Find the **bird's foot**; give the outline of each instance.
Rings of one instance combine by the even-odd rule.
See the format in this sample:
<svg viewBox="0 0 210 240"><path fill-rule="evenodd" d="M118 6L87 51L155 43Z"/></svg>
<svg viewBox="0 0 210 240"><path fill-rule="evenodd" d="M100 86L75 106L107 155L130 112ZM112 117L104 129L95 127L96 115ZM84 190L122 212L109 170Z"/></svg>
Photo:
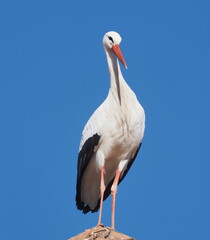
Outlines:
<svg viewBox="0 0 210 240"><path fill-rule="evenodd" d="M95 226L98 227L104 227L104 224L100 223L99 223Z"/></svg>

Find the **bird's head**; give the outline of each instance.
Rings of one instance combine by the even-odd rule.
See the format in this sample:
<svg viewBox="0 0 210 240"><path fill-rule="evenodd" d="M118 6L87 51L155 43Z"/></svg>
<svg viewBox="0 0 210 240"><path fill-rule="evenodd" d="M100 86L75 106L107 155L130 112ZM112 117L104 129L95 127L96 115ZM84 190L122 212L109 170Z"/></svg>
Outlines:
<svg viewBox="0 0 210 240"><path fill-rule="evenodd" d="M123 56L122 52L120 48L120 44L122 40L121 36L116 32L112 31L110 31L105 34L103 38L103 44L104 48L108 50L109 51L111 50L117 57L121 62L126 69L127 67L127 66Z"/></svg>

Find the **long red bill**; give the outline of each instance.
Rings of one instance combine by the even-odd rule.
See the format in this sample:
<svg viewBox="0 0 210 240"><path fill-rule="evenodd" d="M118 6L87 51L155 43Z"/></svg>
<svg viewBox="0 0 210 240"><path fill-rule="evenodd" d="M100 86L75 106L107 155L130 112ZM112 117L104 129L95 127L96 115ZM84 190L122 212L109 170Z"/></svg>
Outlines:
<svg viewBox="0 0 210 240"><path fill-rule="evenodd" d="M127 69L127 65L125 61L121 50L119 45L115 44L116 45L112 45L112 50L121 62L126 69Z"/></svg>

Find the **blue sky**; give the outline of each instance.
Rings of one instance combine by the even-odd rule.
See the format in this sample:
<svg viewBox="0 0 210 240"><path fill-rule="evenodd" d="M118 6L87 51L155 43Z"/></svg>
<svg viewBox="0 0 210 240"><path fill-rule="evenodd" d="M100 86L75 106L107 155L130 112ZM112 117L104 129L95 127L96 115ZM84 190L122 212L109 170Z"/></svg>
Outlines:
<svg viewBox="0 0 210 240"><path fill-rule="evenodd" d="M75 190L77 155L82 129L92 113L106 97L109 87L109 78L106 60L102 45L102 38L107 31L114 30L120 33L123 39L121 46L129 69L122 69L124 77L138 97L146 112L146 127L145 136L141 151L128 175L120 185L117 197L116 222L116 229L138 239L154 240L210 239L209 225L210 221L209 160L209 112L210 100L209 96L210 76L209 64L210 60L210 1L108 1L2 1L0 5L0 108L1 112L0 125L0 239L5 240L15 239L66 239L94 226L97 222L98 214L83 215L75 206ZM104 225L110 225L111 206L109 197L104 203L103 221Z"/></svg>

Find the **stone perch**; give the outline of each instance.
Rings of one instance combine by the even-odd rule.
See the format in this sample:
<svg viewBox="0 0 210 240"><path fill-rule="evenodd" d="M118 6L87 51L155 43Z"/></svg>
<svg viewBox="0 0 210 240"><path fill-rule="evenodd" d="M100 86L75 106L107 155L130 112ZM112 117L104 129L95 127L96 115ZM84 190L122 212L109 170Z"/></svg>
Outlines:
<svg viewBox="0 0 210 240"><path fill-rule="evenodd" d="M105 227L102 225L99 226L97 226L90 229L85 230L83 233L81 233L76 236L69 239L67 240L104 240L102 239L111 240L137 240L124 234L118 232L113 229L108 227Z"/></svg>

